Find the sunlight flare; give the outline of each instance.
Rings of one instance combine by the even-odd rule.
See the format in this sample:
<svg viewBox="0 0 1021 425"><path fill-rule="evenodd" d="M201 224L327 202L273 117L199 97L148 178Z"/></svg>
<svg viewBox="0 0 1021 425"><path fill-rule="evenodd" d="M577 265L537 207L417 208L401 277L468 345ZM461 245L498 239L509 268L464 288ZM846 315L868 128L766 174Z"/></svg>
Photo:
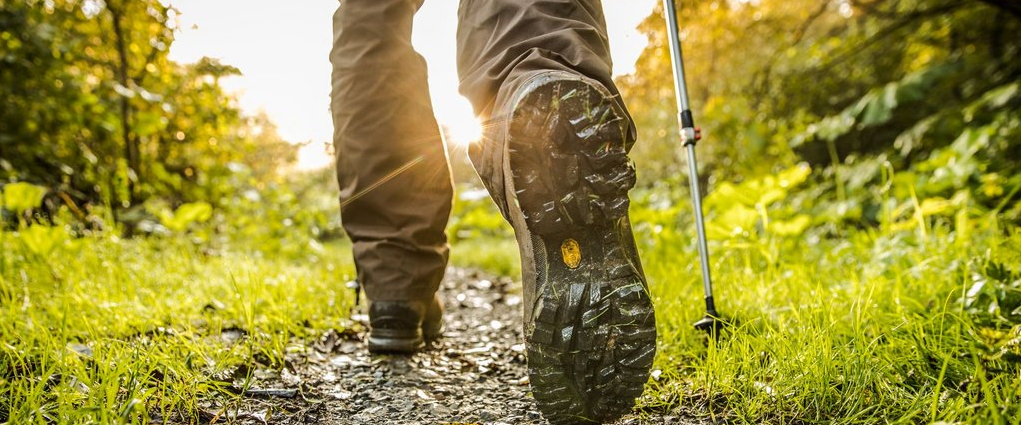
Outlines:
<svg viewBox="0 0 1021 425"><path fill-rule="evenodd" d="M442 122L442 125L445 129L446 138L447 142L453 146L460 147L466 147L482 138L483 129L481 124L477 118L470 115L466 115Z"/></svg>
<svg viewBox="0 0 1021 425"><path fill-rule="evenodd" d="M334 162L334 157L326 143L320 143L309 142L302 145L299 149L297 159L294 168L297 171L310 171L317 170L333 166Z"/></svg>

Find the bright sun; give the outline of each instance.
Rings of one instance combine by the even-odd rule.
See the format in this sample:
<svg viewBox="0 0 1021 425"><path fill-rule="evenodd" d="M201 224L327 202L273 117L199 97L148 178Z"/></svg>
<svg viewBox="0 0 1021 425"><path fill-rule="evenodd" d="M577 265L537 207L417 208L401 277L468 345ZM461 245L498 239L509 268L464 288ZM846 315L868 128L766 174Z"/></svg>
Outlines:
<svg viewBox="0 0 1021 425"><path fill-rule="evenodd" d="M281 137L292 142L312 141L301 148L295 170L309 170L333 166L334 160L326 146L332 139L333 132L328 105L331 69L327 61L333 40L330 18L337 4L328 2L252 2L244 0L160 0L181 9L180 24L169 58L182 63L198 62L202 57L217 58L244 71L244 75L225 79L225 89L239 93L242 109L251 114L263 108L276 122ZM456 70L455 26L452 21L456 15L457 2L426 2L415 16L413 43L416 49L429 63L428 84L437 120L447 128L447 143L460 148L480 139L480 126L468 101L457 94L459 83ZM633 71L633 65L647 43L647 38L635 28L652 11L655 0L613 0L603 2L606 12L610 45L615 62L614 75L622 75ZM272 23L278 31L260 31L261 26L251 22ZM252 45L272 47L278 55L265 55L265 49L252 49ZM286 84L281 84L281 75L292 76Z"/></svg>
<svg viewBox="0 0 1021 425"><path fill-rule="evenodd" d="M448 118L440 121L441 126L446 128L446 140L450 147L464 149L469 145L480 140L482 136L482 127L479 121L469 113L467 114L458 114L453 118ZM334 159L332 154L324 143L307 143L299 149L297 163L295 169L302 171L322 169L333 165Z"/></svg>
<svg viewBox="0 0 1021 425"><path fill-rule="evenodd" d="M447 141L453 145L459 147L467 147L468 145L481 139L482 135L482 127L477 118L470 115L466 115L442 121L441 124L446 127L448 136Z"/></svg>

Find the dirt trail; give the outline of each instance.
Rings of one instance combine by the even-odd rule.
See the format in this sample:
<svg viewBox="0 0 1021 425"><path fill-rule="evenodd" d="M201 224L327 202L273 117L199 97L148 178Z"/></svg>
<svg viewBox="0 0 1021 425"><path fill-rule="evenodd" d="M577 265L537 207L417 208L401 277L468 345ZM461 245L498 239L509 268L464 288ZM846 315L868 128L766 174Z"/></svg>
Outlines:
<svg viewBox="0 0 1021 425"><path fill-rule="evenodd" d="M250 398L242 411L260 413L235 415L234 419L244 423L314 424L431 424L442 423L525 424L546 424L529 393L520 319L521 298L517 291L509 290L513 284L508 278L495 279L472 271L451 268L440 290L447 307L444 337L414 356L369 355L358 334L328 335L301 353L287 356L288 368L280 375L263 377L259 386L303 389L293 398ZM619 420L617 424L694 424L699 422L675 416L644 418L630 417Z"/></svg>

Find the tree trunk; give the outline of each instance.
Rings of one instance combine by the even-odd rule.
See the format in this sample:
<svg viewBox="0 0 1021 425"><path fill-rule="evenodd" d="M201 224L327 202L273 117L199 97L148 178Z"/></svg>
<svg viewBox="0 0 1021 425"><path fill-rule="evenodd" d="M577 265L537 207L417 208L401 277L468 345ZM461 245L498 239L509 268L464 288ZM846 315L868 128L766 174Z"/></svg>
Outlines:
<svg viewBox="0 0 1021 425"><path fill-rule="evenodd" d="M121 96L120 107L122 138L124 145L124 158L128 167L128 190L131 204L135 204L137 200L136 182L140 179L140 168L141 162L139 146L139 142L131 130L131 126L133 111L130 104L130 98L126 96ZM116 72L118 83L125 88L129 89L133 86L129 72L129 62L126 45L126 36L123 29L123 21L124 17L123 10L118 8L111 1L107 5L107 9L111 12L114 39L118 55L118 60Z"/></svg>

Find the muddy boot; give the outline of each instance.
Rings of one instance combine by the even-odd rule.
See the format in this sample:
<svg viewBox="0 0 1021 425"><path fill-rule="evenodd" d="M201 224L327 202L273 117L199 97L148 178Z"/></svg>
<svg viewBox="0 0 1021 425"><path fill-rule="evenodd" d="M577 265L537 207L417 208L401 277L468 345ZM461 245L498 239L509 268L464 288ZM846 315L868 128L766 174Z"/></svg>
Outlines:
<svg viewBox="0 0 1021 425"><path fill-rule="evenodd" d="M439 337L442 331L442 318L443 306L437 295L430 301L378 301L369 303L370 331L368 339L368 347L370 352L377 353L413 353L423 348L426 342Z"/></svg>
<svg viewBox="0 0 1021 425"><path fill-rule="evenodd" d="M634 141L627 115L600 82L562 71L542 71L529 76L517 88L499 96L484 143L471 151L473 161L499 206L514 228L521 255L525 301L523 317L529 375L534 396L543 415L554 424L607 422L629 413L648 378L657 345L654 312L628 219L628 191L635 183L635 170L627 155Z"/></svg>

